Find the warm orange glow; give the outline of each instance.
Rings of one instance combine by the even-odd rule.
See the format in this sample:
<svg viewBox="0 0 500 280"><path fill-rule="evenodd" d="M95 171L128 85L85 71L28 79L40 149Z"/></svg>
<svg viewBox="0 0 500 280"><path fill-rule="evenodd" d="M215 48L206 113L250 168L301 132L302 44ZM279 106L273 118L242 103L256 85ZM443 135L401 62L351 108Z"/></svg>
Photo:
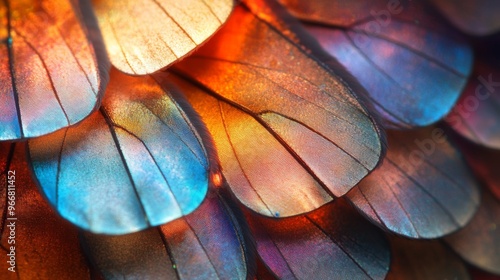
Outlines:
<svg viewBox="0 0 500 280"><path fill-rule="evenodd" d="M286 217L310 211L346 193L375 166L380 157L382 148L378 130L365 109L353 94L352 86L345 85L343 69L335 69L334 73L326 69L320 62L310 55L309 45L302 44L301 38L277 16L271 16L270 7L259 7L267 4L262 1L247 2L236 8L225 26L204 46L191 56L173 66L179 72L202 84L222 99L217 99L189 84L179 82L189 101L202 117L214 139L225 177L236 196L246 205L264 215Z"/></svg>
<svg viewBox="0 0 500 280"><path fill-rule="evenodd" d="M103 53L98 53L102 43L95 35L97 31L92 18L87 17L88 7L78 6L74 7L70 1L57 1L53 0L43 1L25 0L23 1L8 1L9 7L6 1L0 1L0 104L5 104L14 109L6 110L4 116L0 118L0 126L4 128L0 134L0 140L8 140L40 136L80 121L90 114L98 105L104 74L102 70L107 68Z"/></svg>
<svg viewBox="0 0 500 280"><path fill-rule="evenodd" d="M221 187L222 185L222 176L220 172L218 172L212 175L212 182L215 187Z"/></svg>
<svg viewBox="0 0 500 280"><path fill-rule="evenodd" d="M228 17L233 7L233 0L206 1L196 0L187 1L169 0L152 1L146 0L133 1L95 0L93 4L111 61L115 67L124 72L131 74L148 74L164 68L190 52L212 35Z"/></svg>

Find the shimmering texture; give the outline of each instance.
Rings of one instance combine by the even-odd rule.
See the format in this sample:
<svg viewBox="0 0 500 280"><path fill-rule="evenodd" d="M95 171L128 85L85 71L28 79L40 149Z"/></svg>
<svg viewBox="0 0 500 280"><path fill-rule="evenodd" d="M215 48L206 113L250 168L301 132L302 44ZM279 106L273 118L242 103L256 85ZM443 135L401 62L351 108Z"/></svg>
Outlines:
<svg viewBox="0 0 500 280"><path fill-rule="evenodd" d="M209 137L197 117L174 89L162 87L150 76L138 78L124 75L114 70L101 110L95 113L78 125L29 141L30 154L35 173L47 198L62 216L83 229L98 233L119 234L131 232L168 222L191 212L198 207L203 200L207 191L210 173L217 172L217 167L212 159L211 151L205 149L204 145L210 145Z"/></svg>
<svg viewBox="0 0 500 280"><path fill-rule="evenodd" d="M306 215L291 218L275 219L253 216L250 212L247 216L256 242L258 253L268 268L280 279L384 279L389 269L390 257L389 246L381 231L371 225L362 217L342 198L334 202Z"/></svg>
<svg viewBox="0 0 500 280"><path fill-rule="evenodd" d="M60 1L48 0L36 1L32 0L16 1L0 1L0 85L0 140L13 140L34 137L47 134L82 120L98 107L107 80L109 64L96 22L86 1Z"/></svg>
<svg viewBox="0 0 500 280"><path fill-rule="evenodd" d="M226 21L234 6L233 0L136 0L117 1L111 0L92 0L93 4L112 64L123 72L131 74L145 74L152 73L166 67L189 53L205 41Z"/></svg>
<svg viewBox="0 0 500 280"><path fill-rule="evenodd" d="M232 213L225 202L216 193L211 193L199 208L191 214L161 227L127 235L119 236L107 236L84 233L83 244L91 261L106 279L121 279L125 278L138 279L250 279L248 267L248 259L246 246L243 242L241 230Z"/></svg>
<svg viewBox="0 0 500 280"><path fill-rule="evenodd" d="M472 51L465 40L456 36L451 29L444 27L422 15L426 11L409 6L397 5L398 9L387 9L388 1L332 1L291 1L289 8L307 23L307 29L318 41L325 50L347 68L367 90L371 101L384 119L388 127L413 127L426 126L440 120L450 111L457 100L465 84L472 67ZM333 16L330 5L353 6L349 8L343 6L346 19L339 22ZM311 13L300 12L297 8L303 8ZM366 5L369 10L359 10ZM413 1L412 5L423 5Z"/></svg>
<svg viewBox="0 0 500 280"><path fill-rule="evenodd" d="M353 90L358 84L345 82L343 69L331 72L312 56L307 45L299 44L297 39L304 30L284 28L297 23L271 2L259 1L237 7L225 26L204 46L194 54L173 67L174 71L201 87L197 88L185 81L179 83L193 106L199 112L214 138L226 179L239 200L255 211L268 216L290 216L310 211L346 193L375 167L383 151L383 137L368 112L354 95ZM284 17L269 18L266 13L270 10Z"/></svg>
<svg viewBox="0 0 500 280"><path fill-rule="evenodd" d="M65 221L54 212L39 192L37 185L32 179L30 170L26 160L26 144L11 144L1 143L0 148L0 259L2 263L2 271L0 271L0 278L4 280L25 279L63 279L86 280L90 278L89 268L79 245L77 229ZM15 272L8 271L10 258L7 254L11 254L10 247L15 245ZM12 208L8 211L9 203L14 200L8 199L13 195L15 196L14 215L10 215ZM12 222L15 226L15 238L9 238L12 234ZM15 189L8 186L9 181L14 185ZM8 170L15 171L14 178L12 173L8 174ZM13 220L8 218L18 218Z"/></svg>
<svg viewBox="0 0 500 280"><path fill-rule="evenodd" d="M465 263L440 241L414 240L405 239L397 237L392 237L391 240L392 253L391 258L392 259L390 271L387 276L387 280L407 279L410 280L444 279L461 279L459 280L471 279Z"/></svg>
<svg viewBox="0 0 500 280"><path fill-rule="evenodd" d="M464 0L460 1L446 0L431 0L430 2L434 4L448 20L461 30L469 34L479 36L483 36L492 34L500 30L500 18L497 16L500 12L500 2L492 0Z"/></svg>
<svg viewBox="0 0 500 280"><path fill-rule="evenodd" d="M480 208L478 212L467 226L459 231L445 238L446 242L463 258L470 263L484 270L500 275L500 202L493 197L490 193L485 191L483 195L483 200Z"/></svg>
<svg viewBox="0 0 500 280"><path fill-rule="evenodd" d="M500 149L500 70L500 57L495 57L486 56L477 59L474 72L456 106L451 113L446 119L447 123L456 131L468 139L478 144L491 148ZM495 48L494 53L489 54L494 54L498 51Z"/></svg>
<svg viewBox="0 0 500 280"><path fill-rule="evenodd" d="M430 127L411 132L407 131L403 132L392 131L388 132L389 148L382 165L362 181L348 195L349 199L367 216L378 225L398 234L414 238L436 238L460 229L467 224L479 207L480 197L478 184L458 150L447 140L442 129L434 127Z"/></svg>

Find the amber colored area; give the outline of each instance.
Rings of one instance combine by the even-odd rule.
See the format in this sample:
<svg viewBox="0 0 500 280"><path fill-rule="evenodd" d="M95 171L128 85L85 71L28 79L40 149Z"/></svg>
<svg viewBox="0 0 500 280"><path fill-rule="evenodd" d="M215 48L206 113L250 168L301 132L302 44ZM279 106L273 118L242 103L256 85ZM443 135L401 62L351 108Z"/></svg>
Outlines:
<svg viewBox="0 0 500 280"><path fill-rule="evenodd" d="M219 187L222 186L222 177L221 173L214 173L216 174L212 174L212 179L211 177L212 183L215 187Z"/></svg>
<svg viewBox="0 0 500 280"><path fill-rule="evenodd" d="M99 103L101 90L106 82L107 60L99 50L103 48L96 31L96 24L88 15L89 7L74 5L69 1L43 0L45 1L24 0L22 1L0 1L0 93L0 140L12 140L40 136L80 121L93 111Z"/></svg>
<svg viewBox="0 0 500 280"><path fill-rule="evenodd" d="M355 95L358 83L346 83L346 75L341 68L330 71L315 57L308 45L302 45L300 35L303 29L288 27L288 18L279 16L286 12L271 1L249 1L237 7L225 26L204 46L191 56L178 63L173 67L177 73L206 87L206 91L184 82L179 82L189 101L202 117L214 138L223 169L224 175L236 196L247 206L264 215L286 217L310 211L346 193L375 167L383 153L382 134L368 112Z"/></svg>
<svg viewBox="0 0 500 280"><path fill-rule="evenodd" d="M89 279L89 269L79 245L77 229L59 217L40 194L34 181L32 181L30 171L26 159L24 144L16 144L12 160L9 166L9 155L12 145L4 143L0 145L0 173L0 194L1 215L0 236L0 270L1 279L65 279L82 280ZM5 220L8 213L4 210L7 206L6 191L7 184L6 175L7 170L15 170L16 202L15 213L16 219L16 273L7 271L8 266L6 254L9 252L11 244L8 244L9 230L6 226L10 221Z"/></svg>
<svg viewBox="0 0 500 280"><path fill-rule="evenodd" d="M112 64L123 72L131 74L148 74L164 68L189 53L211 36L226 20L233 8L233 0L213 0L209 1L197 0L180 1L176 0L142 0L136 1L94 0L93 4Z"/></svg>

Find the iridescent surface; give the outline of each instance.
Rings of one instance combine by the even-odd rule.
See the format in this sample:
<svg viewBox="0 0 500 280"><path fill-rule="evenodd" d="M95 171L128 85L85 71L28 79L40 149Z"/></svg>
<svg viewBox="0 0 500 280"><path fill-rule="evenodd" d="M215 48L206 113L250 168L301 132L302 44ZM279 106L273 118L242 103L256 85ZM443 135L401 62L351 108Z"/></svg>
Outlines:
<svg viewBox="0 0 500 280"><path fill-rule="evenodd" d="M209 184L210 168L216 173L217 166L209 166L209 155L202 144L208 139L196 115L190 114L190 110L174 90L161 88L153 78L147 76L139 78L131 77L114 70L101 110L95 113L78 125L29 141L31 158L35 173L47 198L62 216L82 228L97 233L119 234L137 231L150 226L159 225L188 214L198 207L204 198Z"/></svg>
<svg viewBox="0 0 500 280"><path fill-rule="evenodd" d="M381 133L367 111L352 93L357 84L345 84L342 68L334 73L327 70L311 55L308 46L297 43L299 35L303 30L286 28L296 22L289 18L282 18L269 14L271 11L281 15L285 12L270 1L255 1L245 6L238 6L225 26L204 46L197 52L174 66L175 72L202 87L197 88L185 81L179 83L191 103L202 117L214 138L226 179L239 200L255 211L268 216L290 216L313 210L337 197L342 196L373 169L379 161L383 148Z"/></svg>
<svg viewBox="0 0 500 280"><path fill-rule="evenodd" d="M232 0L185 0L181 1L175 0L125 0L121 1L109 0L92 0L93 4L112 64L120 70L130 74L145 74L152 73L167 66L188 54L207 39L224 23L231 12L234 4Z"/></svg>
<svg viewBox="0 0 500 280"><path fill-rule="evenodd" d="M84 1L64 1L45 0L41 1L30 0L18 1L2 0L0 6L0 140L9 140L27 138L43 135L78 122L85 118L99 105L102 93L107 81L108 63L95 19Z"/></svg>
<svg viewBox="0 0 500 280"><path fill-rule="evenodd" d="M395 237L391 237L392 256L391 269L386 278L388 280L406 279L411 280L446 279L471 279L464 262L458 257L447 247L441 241L411 240Z"/></svg>
<svg viewBox="0 0 500 280"><path fill-rule="evenodd" d="M471 222L464 228L457 232L445 238L446 242L464 259L474 265L482 269L496 274L500 274L500 202L493 197L490 193L485 191L483 195L483 200L481 206Z"/></svg>
<svg viewBox="0 0 500 280"><path fill-rule="evenodd" d="M464 91L452 113L446 119L447 123L456 131L470 140L481 145L491 148L500 149L500 125L499 121L500 117L500 59L498 56L493 59L489 56L477 59L474 71ZM498 48L493 51L498 53Z"/></svg>
<svg viewBox="0 0 500 280"><path fill-rule="evenodd" d="M9 145L3 142L0 146L0 257L1 266L0 278L4 280L23 279L62 279L85 280L90 278L89 268L78 243L78 236L77 229L58 216L40 194L36 184L32 179L30 170L26 160L26 146L22 144ZM15 246L15 272L8 271L10 257L6 255L11 253L11 246ZM13 188L8 186L9 179L15 187L15 193L12 193ZM14 209L8 209L9 204L15 201ZM12 173L8 175L7 170L15 171L15 179ZM10 226L14 223L14 235ZM13 195L16 200L8 199ZM8 220L8 218L18 218L15 220ZM10 215L12 210L14 215Z"/></svg>
<svg viewBox="0 0 500 280"><path fill-rule="evenodd" d="M248 267L248 258L245 245L242 239L240 229L230 210L217 194L211 193L199 208L191 214L161 227L122 236L106 236L87 233L83 235L83 243L91 261L106 279L247 279Z"/></svg>
<svg viewBox="0 0 500 280"><path fill-rule="evenodd" d="M279 279L384 279L389 269L390 255L389 246L382 233L375 227L371 225L362 217L342 198L307 215L290 218L275 219L253 216L251 213L247 215L257 246L258 253L264 262Z"/></svg>
<svg viewBox="0 0 500 280"><path fill-rule="evenodd" d="M500 17L498 16L500 12L500 2L493 0L463 0L459 1L451 0L431 0L430 2L434 4L448 20L461 30L471 35L482 36L492 34L500 30Z"/></svg>
<svg viewBox="0 0 500 280"><path fill-rule="evenodd" d="M362 181L348 195L349 199L365 214L378 225L391 231L406 236L416 238L434 238L439 237L461 228L469 222L479 206L480 198L478 185L458 150L447 140L442 129L433 127L412 131L401 132L393 131L388 132L389 149L382 165Z"/></svg>
<svg viewBox="0 0 500 280"><path fill-rule="evenodd" d="M465 84L472 66L472 51L463 39L457 37L453 31L432 20L425 10L419 8L420 4L413 2L409 5L389 3L385 1L296 1L284 1L299 18L307 22L307 29L319 42L325 50L347 68L367 90L371 101L389 126L394 128L427 126L441 119L451 110ZM337 12L331 14L332 6L339 6ZM334 19L334 15L341 12L345 15Z"/></svg>

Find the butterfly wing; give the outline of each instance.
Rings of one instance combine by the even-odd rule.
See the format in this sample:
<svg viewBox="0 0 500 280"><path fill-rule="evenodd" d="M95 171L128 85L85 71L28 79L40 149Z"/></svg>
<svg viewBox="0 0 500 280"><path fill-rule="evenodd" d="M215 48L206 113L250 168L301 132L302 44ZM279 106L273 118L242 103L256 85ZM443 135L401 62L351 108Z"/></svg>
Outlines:
<svg viewBox="0 0 500 280"><path fill-rule="evenodd" d="M39 192L36 182L32 179L31 172L26 159L26 147L24 143L13 144L1 143L0 148L0 192L4 194L0 198L0 244L1 260L3 264L1 275L2 279L67 279L84 280L90 277L89 269L83 253L78 243L78 233L76 229L61 218L53 211ZM14 271L8 271L9 267L13 267ZM14 255L13 260L10 255Z"/></svg>
<svg viewBox="0 0 500 280"><path fill-rule="evenodd" d="M189 100L201 115L215 138L225 176L234 193L245 205L262 214L270 216L290 216L313 210L331 200L344 194L375 167L383 151L383 136L369 113L353 93L354 84L346 84L341 67L332 73L310 54L311 50L301 43L300 32L288 27L295 23L292 19L275 17L275 14L284 14L284 10L269 1L256 1L237 7L225 26L204 46L197 52L174 66L174 71L189 81L179 82Z"/></svg>
<svg viewBox="0 0 500 280"><path fill-rule="evenodd" d="M46 0L42 1L1 1L0 6L0 82L2 86L0 90L0 140L14 140L34 137L47 134L82 120L99 106L104 87L107 83L108 69L109 65L95 20L86 2Z"/></svg>
<svg viewBox="0 0 500 280"><path fill-rule="evenodd" d="M448 245L464 259L468 262L482 269L496 274L500 274L500 230L498 226L500 222L500 203L486 190L483 194L483 201L477 213L469 224L459 231L445 238Z"/></svg>
<svg viewBox="0 0 500 280"><path fill-rule="evenodd" d="M384 119L387 126L393 128L410 128L430 125L447 115L457 100L465 84L472 67L472 51L464 39L455 34L452 29L448 28L432 18L422 3L400 1L389 3L385 1L300 1L284 0L293 13L306 22L307 29L318 41L325 50L347 68L367 90L370 100ZM332 14L332 5L339 9ZM335 17L342 12L343 16Z"/></svg>
<svg viewBox="0 0 500 280"><path fill-rule="evenodd" d="M442 236L465 226L473 216L480 204L479 186L459 152L447 139L442 129L435 127L431 127L411 132L407 131L403 132L392 131L388 133L389 147L387 155L380 167L373 172L348 194L349 199L363 212L371 219L384 228L396 233L413 238L433 238Z"/></svg>
<svg viewBox="0 0 500 280"><path fill-rule="evenodd" d="M161 87L154 79L148 76L137 78L122 74L115 70L101 109L80 124L41 138L37 138L29 141L30 154L35 173L47 198L63 217L83 228L94 232L117 234L130 232L165 223L192 212L204 199L212 172L217 172L210 149L204 147L211 144L208 137L196 116L175 90Z"/></svg>
<svg viewBox="0 0 500 280"><path fill-rule="evenodd" d="M83 233L82 243L86 250L91 261L106 279L115 279L123 277L132 277L154 279L250 279L251 275L249 268L254 259L248 259L247 248L242 237L241 229L228 206L225 198L215 193L211 193L198 209L191 214L163 226L136 233L120 236L109 236Z"/></svg>
<svg viewBox="0 0 500 280"><path fill-rule="evenodd" d="M166 67L189 53L211 36L224 23L231 12L234 4L232 0L217 0L213 1L197 0L182 1L170 0L158 0L154 1L148 0L132 1L94 0L93 4L112 64L123 72L131 74L149 74Z"/></svg>
<svg viewBox="0 0 500 280"><path fill-rule="evenodd" d="M247 218L256 241L258 253L268 268L280 279L342 279L346 278L365 279L383 279L388 272L390 260L389 246L383 234L375 227L371 225L362 217L344 199L340 199L306 215L289 218L276 219L261 217L249 212Z"/></svg>

